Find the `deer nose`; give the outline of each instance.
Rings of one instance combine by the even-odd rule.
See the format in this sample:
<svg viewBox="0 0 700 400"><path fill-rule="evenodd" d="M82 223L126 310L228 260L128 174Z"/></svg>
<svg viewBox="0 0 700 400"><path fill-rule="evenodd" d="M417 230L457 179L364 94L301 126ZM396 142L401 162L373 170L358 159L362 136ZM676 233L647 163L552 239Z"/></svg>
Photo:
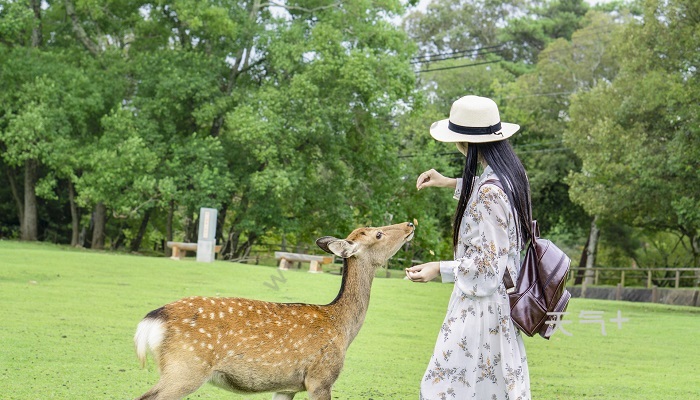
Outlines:
<svg viewBox="0 0 700 400"><path fill-rule="evenodd" d="M414 226L415 225L411 222L409 222L407 223L409 227L413 228Z"/></svg>

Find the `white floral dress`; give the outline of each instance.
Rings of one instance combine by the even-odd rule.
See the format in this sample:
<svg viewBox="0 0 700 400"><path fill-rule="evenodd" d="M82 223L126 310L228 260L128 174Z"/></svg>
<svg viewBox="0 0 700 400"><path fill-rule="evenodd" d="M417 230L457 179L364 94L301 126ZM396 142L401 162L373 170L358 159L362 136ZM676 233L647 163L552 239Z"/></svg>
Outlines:
<svg viewBox="0 0 700 400"><path fill-rule="evenodd" d="M455 282L445 319L438 336L433 355L421 383L420 400L472 399L485 400L497 399L524 400L531 398L528 366L522 338L511 320L509 302L502 279L507 266L515 283L519 269L519 248L515 220L512 213L510 203L502 189L492 184L481 185L484 181L498 178L490 167L486 167L474 186L461 223L459 244L456 250L455 261L442 261L440 267L443 282ZM459 198L462 182L458 179L455 197Z"/></svg>

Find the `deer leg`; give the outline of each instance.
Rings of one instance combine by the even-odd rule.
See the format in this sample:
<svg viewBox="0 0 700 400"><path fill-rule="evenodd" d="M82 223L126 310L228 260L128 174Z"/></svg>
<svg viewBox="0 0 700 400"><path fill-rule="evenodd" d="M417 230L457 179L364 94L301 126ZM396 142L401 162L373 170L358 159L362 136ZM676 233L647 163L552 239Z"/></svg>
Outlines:
<svg viewBox="0 0 700 400"><path fill-rule="evenodd" d="M150 390L136 400L176 400L181 399L197 390L209 379L199 370L185 363L185 364L168 365L162 370L160 380Z"/></svg>
<svg viewBox="0 0 700 400"><path fill-rule="evenodd" d="M272 400L293 400L294 397L296 393L284 393L276 392L278 393L274 393L273 396Z"/></svg>
<svg viewBox="0 0 700 400"><path fill-rule="evenodd" d="M309 400L331 400L331 387L319 387L321 386L317 387L312 390L308 390L309 396Z"/></svg>
<svg viewBox="0 0 700 400"><path fill-rule="evenodd" d="M305 380L305 386L309 395L309 400L331 400L331 389L340 372L338 369L337 373L332 372L323 374L323 376L308 376Z"/></svg>

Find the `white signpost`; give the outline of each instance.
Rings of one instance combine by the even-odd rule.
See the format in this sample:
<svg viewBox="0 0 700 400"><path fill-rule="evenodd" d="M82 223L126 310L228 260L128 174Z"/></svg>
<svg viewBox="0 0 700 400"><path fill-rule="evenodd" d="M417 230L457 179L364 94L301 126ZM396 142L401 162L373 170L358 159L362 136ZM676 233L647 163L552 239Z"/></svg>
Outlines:
<svg viewBox="0 0 700 400"><path fill-rule="evenodd" d="M200 208L199 229L196 258L196 262L213 262L215 258L216 227L217 223L217 210L210 208Z"/></svg>

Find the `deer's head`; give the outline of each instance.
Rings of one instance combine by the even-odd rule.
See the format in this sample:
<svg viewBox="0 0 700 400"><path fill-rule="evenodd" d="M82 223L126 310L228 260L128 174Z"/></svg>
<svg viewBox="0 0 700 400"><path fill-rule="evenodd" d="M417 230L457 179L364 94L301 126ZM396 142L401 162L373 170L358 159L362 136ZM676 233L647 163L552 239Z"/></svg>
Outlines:
<svg viewBox="0 0 700 400"><path fill-rule="evenodd" d="M359 228L355 230L345 239L340 239L329 236L319 238L316 242L319 247L325 251L346 259L351 257L355 257L367 263L376 267L383 265L406 243L412 239L415 228L413 223L408 222L382 227L371 227Z"/></svg>

